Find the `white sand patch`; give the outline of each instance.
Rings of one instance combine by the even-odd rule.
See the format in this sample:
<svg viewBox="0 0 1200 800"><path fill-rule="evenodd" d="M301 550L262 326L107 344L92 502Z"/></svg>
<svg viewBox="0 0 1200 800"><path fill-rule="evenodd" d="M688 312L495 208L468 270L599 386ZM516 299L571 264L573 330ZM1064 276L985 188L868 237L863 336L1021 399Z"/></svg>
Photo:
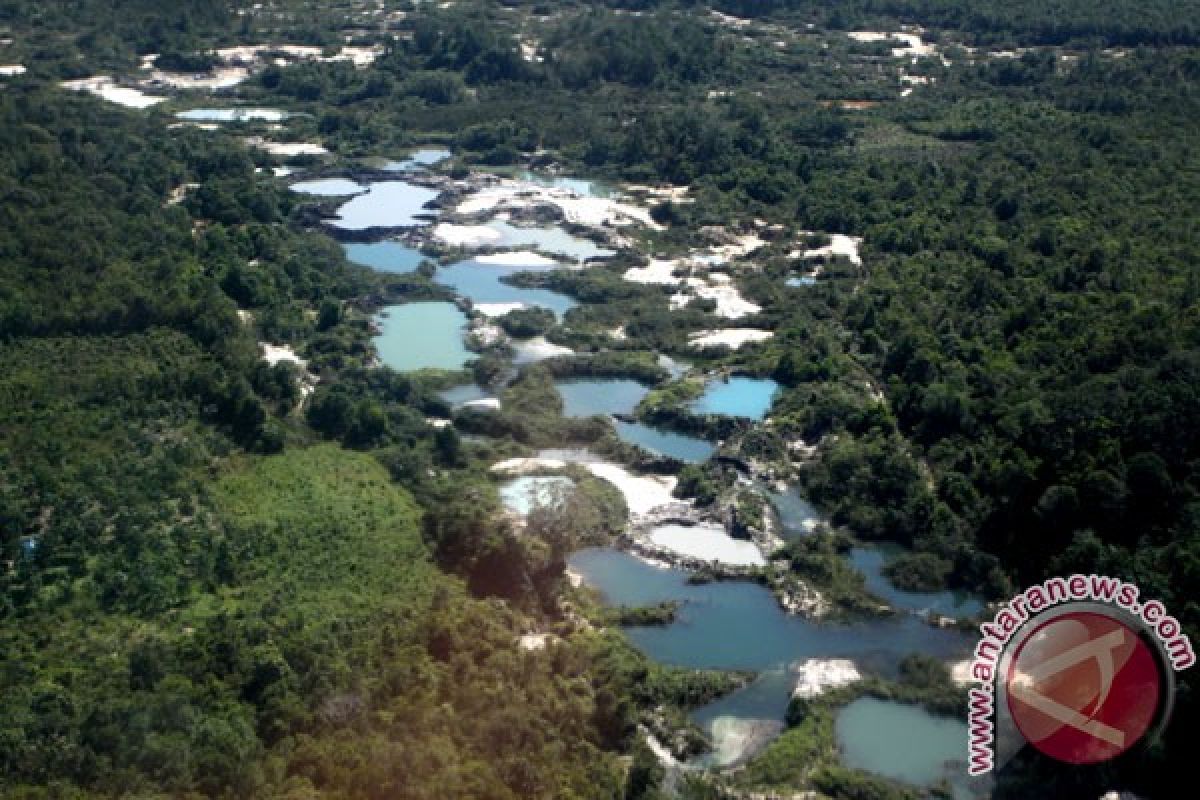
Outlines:
<svg viewBox="0 0 1200 800"><path fill-rule="evenodd" d="M972 674L972 660L966 659L961 661L953 662L950 666L950 674L952 682L956 685L962 687L971 685L974 681Z"/></svg>
<svg viewBox="0 0 1200 800"><path fill-rule="evenodd" d="M910 87L909 88L905 88L901 90L900 95L902 97L907 97L912 94L914 90Z"/></svg>
<svg viewBox="0 0 1200 800"><path fill-rule="evenodd" d="M622 466L608 462L581 462L594 475L610 483L620 491L624 497L628 509L631 514L645 514L659 508L681 502L672 496L677 480L672 476L643 476L635 475Z"/></svg>
<svg viewBox="0 0 1200 800"><path fill-rule="evenodd" d="M690 187L684 186L679 187L673 186L655 186L636 184L626 184L623 188L626 192L659 201L664 201L668 200L675 203L687 203L694 202L694 198L689 197Z"/></svg>
<svg viewBox="0 0 1200 800"><path fill-rule="evenodd" d="M544 61L544 58L538 54L538 43L529 41L520 41L519 48L524 61L532 63L539 63Z"/></svg>
<svg viewBox="0 0 1200 800"><path fill-rule="evenodd" d="M564 575L572 588L580 588L583 584L583 575L568 567L564 571Z"/></svg>
<svg viewBox="0 0 1200 800"><path fill-rule="evenodd" d="M682 280L673 273L677 270L686 267L680 260L670 260L652 259L647 266L630 268L623 275L623 280L643 284L676 285Z"/></svg>
<svg viewBox="0 0 1200 800"><path fill-rule="evenodd" d="M841 256L859 266L863 264L859 250L863 241L862 237L854 237L838 233L830 234L830 244L822 247L803 250L795 250L789 253L789 258L814 259Z"/></svg>
<svg viewBox="0 0 1200 800"><path fill-rule="evenodd" d="M510 312L527 308L527 304L520 302L493 302L491 303L477 303L473 304L472 308L487 317L492 318L500 317Z"/></svg>
<svg viewBox="0 0 1200 800"><path fill-rule="evenodd" d="M263 351L263 358L269 365L273 366L283 361L291 361L306 369L307 363L304 359L300 358L290 346L278 346L263 342L259 342L260 346Z"/></svg>
<svg viewBox="0 0 1200 800"><path fill-rule="evenodd" d="M524 634L518 638L518 645L522 650L529 651L537 651L544 650L553 636L547 633Z"/></svg>
<svg viewBox="0 0 1200 800"><path fill-rule="evenodd" d="M766 241L754 233L737 236L733 243L717 246L709 249L714 255L722 257L726 260L730 260L746 256L767 245Z"/></svg>
<svg viewBox="0 0 1200 800"><path fill-rule="evenodd" d="M726 285L730 278L724 275L710 275L707 280L698 278L689 278L686 285L695 296L713 301L717 304L714 313L719 316L731 319L737 319L758 313L762 310L760 306L743 298L736 286Z"/></svg>
<svg viewBox="0 0 1200 800"><path fill-rule="evenodd" d="M275 177L287 177L300 171L296 168L288 166L276 166L272 168L272 172Z"/></svg>
<svg viewBox="0 0 1200 800"><path fill-rule="evenodd" d="M704 348L724 346L734 349L738 349L747 344L763 342L773 337L773 332L758 329L746 328L732 328L697 332L689 335L689 344L694 347L703 349Z"/></svg>
<svg viewBox="0 0 1200 800"><path fill-rule="evenodd" d="M560 264L556 260L531 251L519 251L515 252L496 253L477 256L474 260L480 263L501 266L550 266Z"/></svg>
<svg viewBox="0 0 1200 800"><path fill-rule="evenodd" d="M862 676L854 662L846 659L808 659L795 665L796 683L793 692L793 697L808 698L819 696L829 689L842 687L861 680Z"/></svg>
<svg viewBox="0 0 1200 800"><path fill-rule="evenodd" d="M765 719L749 719L726 715L715 718L710 725L710 730L714 748L712 757L717 765L728 766L745 759L761 748L777 735L783 729L783 723L777 720Z"/></svg>
<svg viewBox="0 0 1200 800"><path fill-rule="evenodd" d="M654 229L663 229L651 217L648 210L611 198L583 196L569 189L510 179L501 179L497 184L482 189L459 203L455 210L462 214L474 214L499 210L529 208L547 205L557 207L568 222L592 228L603 228L639 225Z"/></svg>
<svg viewBox="0 0 1200 800"><path fill-rule="evenodd" d="M560 459L550 458L532 457L530 458L514 458L499 462L491 466L490 471L497 473L522 475L545 470L561 470L567 466L567 462Z"/></svg>
<svg viewBox="0 0 1200 800"><path fill-rule="evenodd" d="M189 192L200 187L200 183L194 183L188 182L174 188L170 191L166 200L166 205L171 206L180 204L185 200Z"/></svg>
<svg viewBox="0 0 1200 800"><path fill-rule="evenodd" d="M477 226L457 225L449 223L439 223L433 230L434 237L452 246L466 247L481 246L493 243L502 238L502 234L490 227L482 225Z"/></svg>
<svg viewBox="0 0 1200 800"><path fill-rule="evenodd" d="M682 766L680 762L672 755L671 751L658 740L645 726L639 725L639 729L643 735L645 741L648 748L663 767L670 768L678 768Z"/></svg>
<svg viewBox="0 0 1200 800"><path fill-rule="evenodd" d="M9 65L0 65L0 77L13 77L22 75L26 72L26 68L20 64L13 64Z"/></svg>
<svg viewBox="0 0 1200 800"><path fill-rule="evenodd" d="M617 341L624 341L628 339L628 335L625 326L620 326L607 330L606 333L609 337Z"/></svg>
<svg viewBox="0 0 1200 800"><path fill-rule="evenodd" d="M180 90L206 90L211 91L235 87L248 79L251 73L248 68L240 66L224 66L215 68L209 72L195 73L177 73L153 68L147 77L139 82L144 86L165 87ZM149 65L143 63L143 69L150 69Z"/></svg>
<svg viewBox="0 0 1200 800"><path fill-rule="evenodd" d="M329 154L328 150L322 145L314 143L287 143L264 140L260 137L249 137L245 140L248 145L264 150L270 154L282 157L309 156L319 156Z"/></svg>
<svg viewBox="0 0 1200 800"><path fill-rule="evenodd" d="M537 336L526 340L515 342L513 346L523 360L528 361L536 361L561 356L573 355L574 351L569 348L549 342L544 336Z"/></svg>
<svg viewBox="0 0 1200 800"><path fill-rule="evenodd" d="M717 22L734 28L741 29L748 27L752 24L751 20L725 14L716 10L710 10L710 14Z"/></svg>
<svg viewBox="0 0 1200 800"><path fill-rule="evenodd" d="M728 534L723 526L710 523L691 526L673 524L657 527L650 532L649 539L656 545L681 555L702 560L736 566L763 566L766 562L758 547L751 541L735 539Z"/></svg>
<svg viewBox="0 0 1200 800"><path fill-rule="evenodd" d="M478 341L481 346L486 347L493 345L501 341L505 338L505 333L498 325L486 324L475 324L471 329L470 334ZM480 312L486 315L486 311Z"/></svg>
<svg viewBox="0 0 1200 800"><path fill-rule="evenodd" d="M114 79L110 76L92 76L94 77L61 82L61 86L69 90L89 92L107 101L130 108L144 109L165 101L165 97L147 95L139 89L117 86Z"/></svg>
<svg viewBox="0 0 1200 800"><path fill-rule="evenodd" d="M452 421L447 419L427 417L424 422L432 427L439 430L448 427L452 424Z"/></svg>
<svg viewBox="0 0 1200 800"><path fill-rule="evenodd" d="M866 43L885 41L899 41L904 45L893 47L891 53L893 57L898 58L911 57L915 63L916 58L936 55L937 49L935 45L923 41L919 33L911 32L854 31L847 33L848 37L856 41Z"/></svg>
<svg viewBox="0 0 1200 800"><path fill-rule="evenodd" d="M459 408L483 411L498 411L501 407L501 403L499 399L494 397L489 397L469 401L462 404Z"/></svg>

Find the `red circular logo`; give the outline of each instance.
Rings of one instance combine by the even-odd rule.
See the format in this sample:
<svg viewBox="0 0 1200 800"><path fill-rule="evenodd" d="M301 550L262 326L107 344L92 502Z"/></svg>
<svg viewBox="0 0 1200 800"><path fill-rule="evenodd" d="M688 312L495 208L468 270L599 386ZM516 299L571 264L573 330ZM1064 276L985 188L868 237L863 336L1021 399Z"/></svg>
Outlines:
<svg viewBox="0 0 1200 800"><path fill-rule="evenodd" d="M1027 741L1044 754L1058 760L1076 764L1089 764L1112 759L1134 746L1154 722L1162 690L1156 655L1135 631L1117 619L1101 613L1079 611L1060 615L1038 626L1017 648L1009 668L1006 686L1009 709L1016 726Z"/></svg>

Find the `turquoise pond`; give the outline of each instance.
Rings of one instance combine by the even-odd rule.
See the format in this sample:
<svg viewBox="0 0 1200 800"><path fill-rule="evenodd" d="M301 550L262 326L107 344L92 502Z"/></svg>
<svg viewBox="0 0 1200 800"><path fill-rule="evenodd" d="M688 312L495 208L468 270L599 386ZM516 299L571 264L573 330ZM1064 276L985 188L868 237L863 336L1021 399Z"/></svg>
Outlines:
<svg viewBox="0 0 1200 800"><path fill-rule="evenodd" d="M617 419L613 421L620 440L639 446L652 453L677 459L686 463L699 463L709 458L716 449L714 444L706 440L674 432L652 427L642 423L625 421Z"/></svg>
<svg viewBox="0 0 1200 800"><path fill-rule="evenodd" d="M389 161L383 166L384 171L394 172L417 171L434 165L453 156L450 150L438 148L424 148L413 151L406 159L398 161Z"/></svg>
<svg viewBox="0 0 1200 800"><path fill-rule="evenodd" d="M555 385L563 400L563 415L569 417L585 417L595 415L630 414L649 391L648 387L634 380L622 379L604 379L602 380L573 380L559 381Z"/></svg>
<svg viewBox="0 0 1200 800"><path fill-rule="evenodd" d="M764 418L771 406L774 397L779 387L775 381L767 379L758 379L738 376L723 380L712 381L706 386L703 394L692 403L690 407L694 412L702 414L715 414L760 420Z"/></svg>
<svg viewBox="0 0 1200 800"><path fill-rule="evenodd" d="M352 262L383 272L400 274L413 272L426 257L418 249L393 241L382 241L370 243L350 243L342 245L346 256Z"/></svg>
<svg viewBox="0 0 1200 800"><path fill-rule="evenodd" d="M385 181L369 184L366 192L353 198L338 209L338 217L331 223L336 227L346 230L363 230L375 227L404 227L427 223L425 218L436 214L423 206L438 195L437 191L401 181Z"/></svg>
<svg viewBox="0 0 1200 800"><path fill-rule="evenodd" d="M462 368L475 355L465 348L463 339L468 319L454 304L441 302L421 302L385 307L375 321L381 328L381 333L373 339L383 364L399 371L412 371L425 368L454 370Z"/></svg>
<svg viewBox="0 0 1200 800"><path fill-rule="evenodd" d="M486 225L500 234L500 239L489 242L493 246L510 249L533 248L548 253L567 256L577 261L614 256L614 251L603 248L591 240L571 234L559 227L535 227L529 228L515 226L504 220L493 220Z"/></svg>
<svg viewBox="0 0 1200 800"><path fill-rule="evenodd" d="M972 642L971 638L955 630L935 628L912 614L844 624L819 623L784 613L769 590L752 582L733 581L688 585L686 570L656 568L623 551L592 547L573 554L569 564L604 595L607 602L620 605L645 605L670 600L683 601L676 624L627 629L630 639L654 660L687 667L765 670L785 666L804 658L852 657L861 668L893 675L900 658L913 651L941 658L965 657ZM782 716L786 707L786 695L774 713Z"/></svg>
<svg viewBox="0 0 1200 800"><path fill-rule="evenodd" d="M222 109L204 108L181 111L175 115L178 119L197 122L240 122L263 121L276 122L289 118L290 114L279 109L256 108L228 108Z"/></svg>
<svg viewBox="0 0 1200 800"><path fill-rule="evenodd" d="M289 189L294 192L318 196L345 196L358 194L366 191L366 187L352 180L341 178L329 178L297 182L290 185Z"/></svg>
<svg viewBox="0 0 1200 800"><path fill-rule="evenodd" d="M842 760L847 766L872 772L912 785L927 787L943 781L949 783L955 800L987 796L983 783L970 781L966 773L967 726L963 721L934 715L919 707L863 696L840 710L835 718L835 733Z"/></svg>
<svg viewBox="0 0 1200 800"><path fill-rule="evenodd" d="M504 279L521 272L544 272L558 269L557 265L530 265L512 266L483 263L473 260L467 260L439 268L435 274L435 282L452 288L460 295L470 299L474 303L498 303L517 302L549 309L559 316L577 304L567 295L544 289L519 287L503 282Z"/></svg>
<svg viewBox="0 0 1200 800"><path fill-rule="evenodd" d="M569 380L556 382L556 387L563 399L563 414L569 417L582 417L596 415L630 414L650 389L637 381L625 379L601 379L597 380ZM696 463L706 460L715 450L715 445L703 439L660 429L640 423L617 419L613 421L620 440L639 446L652 453L671 457L687 463Z"/></svg>
<svg viewBox="0 0 1200 800"><path fill-rule="evenodd" d="M523 516L527 514L536 506L547 506L557 502L575 486L574 481L564 476L547 475L543 476L524 476L505 483L499 489L500 500L507 509Z"/></svg>
<svg viewBox="0 0 1200 800"><path fill-rule="evenodd" d="M579 551L570 558L571 567L610 604L637 606L673 600L682 602L676 621L671 625L626 628L626 636L647 655L660 662L692 668L752 669L760 674L750 685L692 713L693 720L712 734L731 720L755 720L768 724L782 722L795 684L794 664L808 658L850 658L861 670L895 678L900 660L909 653L920 652L945 661L967 657L974 640L959 630L936 628L914 614L845 623L823 623L784 613L771 593L759 584L735 581L688 585L686 571L654 567L627 553L607 548L593 548ZM734 745L697 761L698 765L732 763L748 755L744 748ZM957 752L962 751L966 739L959 739Z"/></svg>

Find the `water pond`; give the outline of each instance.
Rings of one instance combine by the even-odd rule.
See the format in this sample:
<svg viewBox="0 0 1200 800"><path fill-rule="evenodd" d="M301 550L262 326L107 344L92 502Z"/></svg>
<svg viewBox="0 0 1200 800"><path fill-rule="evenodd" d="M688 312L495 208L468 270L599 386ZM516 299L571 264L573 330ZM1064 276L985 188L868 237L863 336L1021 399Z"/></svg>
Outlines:
<svg viewBox="0 0 1200 800"><path fill-rule="evenodd" d="M452 288L460 295L470 299L474 303L520 303L547 308L559 316L577 304L567 295L540 288L524 288L504 283L503 279L522 272L543 272L557 269L559 265L503 265L484 263L474 260L467 260L439 268L435 274L435 282Z"/></svg>
<svg viewBox="0 0 1200 800"><path fill-rule="evenodd" d="M373 339L383 364L399 371L411 371L427 368L454 370L462 368L474 355L464 347L463 337L467 326L467 318L454 304L441 302L422 302L385 307L375 320L382 332Z"/></svg>
<svg viewBox="0 0 1200 800"><path fill-rule="evenodd" d="M389 161L383 167L384 171L395 172L410 172L425 169L451 157L451 151L439 148L424 148L413 151L406 159L398 161Z"/></svg>
<svg viewBox="0 0 1200 800"><path fill-rule="evenodd" d="M366 187L352 180L341 178L329 178L293 183L288 188L294 192L318 196L343 196L359 194L365 191Z"/></svg>
<svg viewBox="0 0 1200 800"><path fill-rule="evenodd" d="M563 415L569 417L585 417L595 415L630 414L650 389L635 380L623 379L584 380L561 380L556 383L556 387L563 400Z"/></svg>
<svg viewBox="0 0 1200 800"><path fill-rule="evenodd" d="M370 243L350 243L342 245L347 257L352 262L383 272L400 274L413 272L426 257L418 249L393 241L382 241Z"/></svg>
<svg viewBox="0 0 1200 800"><path fill-rule="evenodd" d="M835 722L836 737L843 762L848 766L869 771L915 786L929 787L944 781L950 784L954 797L958 800L980 796L967 779L965 759L969 731L964 721L933 715L919 707L862 696L838 712Z"/></svg>
<svg viewBox="0 0 1200 800"><path fill-rule="evenodd" d="M614 251L603 248L589 239L574 235L559 227L517 227L505 220L493 220L486 225L500 234L500 238L488 243L498 247L514 249L525 248L533 248L548 253L563 255L582 262L588 259L612 256Z"/></svg>
<svg viewBox="0 0 1200 800"><path fill-rule="evenodd" d="M769 410L779 385L773 380L738 376L723 380L710 382L706 387L704 393L692 403L691 408L694 412L702 414L715 414L759 420L763 419Z"/></svg>
<svg viewBox="0 0 1200 800"><path fill-rule="evenodd" d="M353 198L338 209L338 218L331 223L336 227L346 230L363 230L374 227L398 227L425 224L428 220L422 219L435 213L423 207L438 195L437 191L401 181L385 181L370 184L365 192Z"/></svg>
<svg viewBox="0 0 1200 800"><path fill-rule="evenodd" d="M629 422L621 420L613 420L620 440L641 447L649 452L677 459L686 463L698 463L707 460L717 448L713 443L703 439L657 428L638 422Z"/></svg>
<svg viewBox="0 0 1200 800"><path fill-rule="evenodd" d="M983 608L983 603L978 597L965 592L948 590L929 592L915 592L902 590L894 586L883 573L883 568L890 559L904 552L904 548L897 545L882 544L869 547L857 547L852 549L849 557L852 564L865 575L867 588L896 608L918 612L931 612L952 617L965 617L977 615Z"/></svg>

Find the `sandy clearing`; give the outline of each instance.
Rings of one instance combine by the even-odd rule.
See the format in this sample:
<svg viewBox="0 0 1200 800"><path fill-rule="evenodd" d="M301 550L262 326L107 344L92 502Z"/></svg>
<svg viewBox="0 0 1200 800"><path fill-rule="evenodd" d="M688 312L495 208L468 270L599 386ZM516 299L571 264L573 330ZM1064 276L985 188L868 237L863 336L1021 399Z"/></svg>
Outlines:
<svg viewBox="0 0 1200 800"><path fill-rule="evenodd" d="M256 147L276 156L285 157L303 156L307 155L314 156L328 155L329 151L322 145L315 143L289 143L270 141L257 137L248 137L245 141L249 146Z"/></svg>
<svg viewBox="0 0 1200 800"><path fill-rule="evenodd" d="M480 263L499 266L552 266L561 263L554 259L531 251L517 251L489 254L476 256L474 260Z"/></svg>
<svg viewBox="0 0 1200 800"><path fill-rule="evenodd" d="M689 335L689 344L694 347L703 348L726 346L734 349L738 349L747 344L763 342L773 337L773 332L758 329L746 328L732 328L697 332Z"/></svg>
<svg viewBox="0 0 1200 800"><path fill-rule="evenodd" d="M149 95L138 89L117 86L114 78L110 76L92 76L94 77L61 82L60 86L69 90L89 92L107 101L130 108L139 109L145 109L165 101L168 98Z"/></svg>
<svg viewBox="0 0 1200 800"><path fill-rule="evenodd" d="M831 688L838 688L860 680L862 675L853 661L845 659L806 659L795 666L797 680L793 692L793 697L808 698L816 697Z"/></svg>
<svg viewBox="0 0 1200 800"><path fill-rule="evenodd" d="M490 468L491 472L519 475L523 475L544 470L561 470L567 466L567 462L561 459L534 457L526 458L513 458L493 464Z"/></svg>
<svg viewBox="0 0 1200 800"><path fill-rule="evenodd" d="M677 480L672 476L642 476L634 474L624 467L610 462L582 462L584 466L594 475L610 483L620 491L624 497L628 509L631 514L645 514L658 508L681 502L672 495Z"/></svg>
<svg viewBox="0 0 1200 800"><path fill-rule="evenodd" d="M439 223L433 230L433 236L449 245L464 247L482 246L494 243L502 238L502 234L498 231L484 225L471 226L446 223Z"/></svg>
<svg viewBox="0 0 1200 800"><path fill-rule="evenodd" d="M472 308L490 319L502 316L513 311L524 309L528 307L524 302L500 302L486 303L474 303Z"/></svg>

